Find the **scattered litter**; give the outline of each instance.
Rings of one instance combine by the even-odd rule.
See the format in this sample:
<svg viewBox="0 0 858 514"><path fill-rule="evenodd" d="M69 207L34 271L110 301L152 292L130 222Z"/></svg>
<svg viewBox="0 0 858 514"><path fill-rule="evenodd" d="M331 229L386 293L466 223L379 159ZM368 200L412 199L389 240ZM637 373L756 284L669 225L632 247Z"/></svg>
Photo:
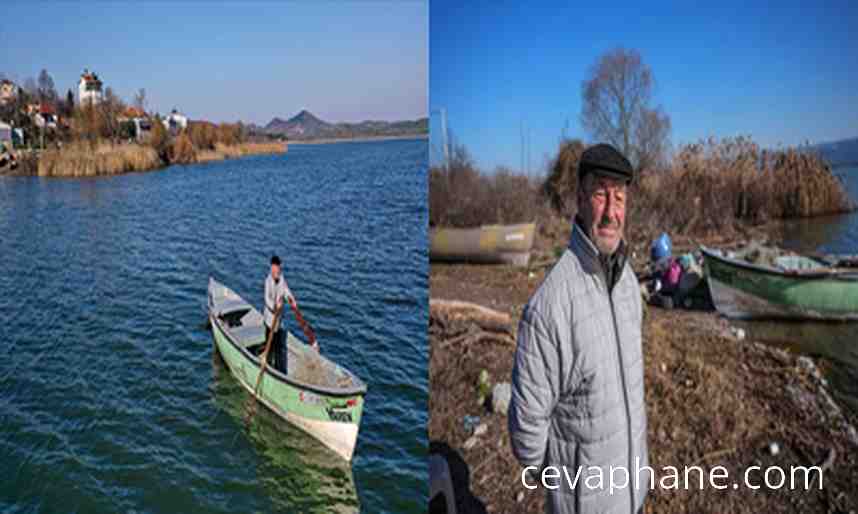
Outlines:
<svg viewBox="0 0 858 514"><path fill-rule="evenodd" d="M465 430L468 434L472 434L477 426L480 422L480 416L474 416L466 415L463 419L463 425Z"/></svg>
<svg viewBox="0 0 858 514"><path fill-rule="evenodd" d="M474 447L477 443L479 438L475 436L471 436L464 442L463 447L464 450L469 450Z"/></svg>
<svg viewBox="0 0 858 514"><path fill-rule="evenodd" d="M771 442L768 446L769 453L773 456L777 456L780 451L779 445L775 442Z"/></svg>

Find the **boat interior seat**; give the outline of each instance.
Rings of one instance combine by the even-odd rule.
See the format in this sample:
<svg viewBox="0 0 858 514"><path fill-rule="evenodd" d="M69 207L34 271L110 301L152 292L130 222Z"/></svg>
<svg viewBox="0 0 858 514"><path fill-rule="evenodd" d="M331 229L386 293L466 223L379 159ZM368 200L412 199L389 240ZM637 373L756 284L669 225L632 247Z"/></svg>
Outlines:
<svg viewBox="0 0 858 514"><path fill-rule="evenodd" d="M265 331L263 325L259 324L260 325L244 325L230 329L230 331L236 341L242 346L246 348L265 343Z"/></svg>
<svg viewBox="0 0 858 514"><path fill-rule="evenodd" d="M216 308L216 312L218 316L223 316L230 313L238 311L243 311L251 307L244 301L240 299L230 299L228 300L224 300L217 304Z"/></svg>

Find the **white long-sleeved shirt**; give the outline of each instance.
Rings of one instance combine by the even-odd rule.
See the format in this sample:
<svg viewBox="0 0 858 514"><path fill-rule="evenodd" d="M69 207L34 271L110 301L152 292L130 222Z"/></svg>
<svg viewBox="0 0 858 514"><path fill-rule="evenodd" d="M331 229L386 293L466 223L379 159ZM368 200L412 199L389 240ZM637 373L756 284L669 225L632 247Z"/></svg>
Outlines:
<svg viewBox="0 0 858 514"><path fill-rule="evenodd" d="M274 280L270 273L265 279L264 292L264 322L266 326L270 328L272 326L278 298L284 299L282 301L288 302L289 298L294 298L284 277L281 275L278 281Z"/></svg>

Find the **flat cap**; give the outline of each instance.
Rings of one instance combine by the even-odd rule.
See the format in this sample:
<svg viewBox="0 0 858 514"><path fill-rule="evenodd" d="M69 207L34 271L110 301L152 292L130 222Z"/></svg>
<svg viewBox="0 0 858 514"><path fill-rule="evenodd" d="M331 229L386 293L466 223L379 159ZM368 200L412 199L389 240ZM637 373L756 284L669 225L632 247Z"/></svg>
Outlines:
<svg viewBox="0 0 858 514"><path fill-rule="evenodd" d="M581 156L578 169L579 180L583 178L587 173L594 173L630 183L634 178L634 171L628 159L614 147L605 143L592 146L586 149Z"/></svg>

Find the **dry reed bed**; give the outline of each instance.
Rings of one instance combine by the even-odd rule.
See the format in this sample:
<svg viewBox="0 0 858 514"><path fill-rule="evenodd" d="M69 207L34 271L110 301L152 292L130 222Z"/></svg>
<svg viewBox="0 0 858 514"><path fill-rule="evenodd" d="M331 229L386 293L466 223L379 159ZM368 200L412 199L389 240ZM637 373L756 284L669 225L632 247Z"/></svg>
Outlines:
<svg viewBox="0 0 858 514"><path fill-rule="evenodd" d="M523 175L518 174L501 167L492 174L480 173L463 147L458 147L447 168L433 167L430 171L429 183L430 191L429 205L430 225L437 226L470 227L486 224L504 224L535 221L538 217L545 203L539 193L537 182Z"/></svg>
<svg viewBox="0 0 858 514"><path fill-rule="evenodd" d="M115 144L104 142L93 144L78 142L65 145L62 149L53 149L44 151L39 158L37 174L43 177L83 177L118 174L136 171L144 171L160 167L164 164L156 151L151 147L134 144Z"/></svg>
<svg viewBox="0 0 858 514"><path fill-rule="evenodd" d="M261 143L248 142L231 145L226 145L222 143L216 143L214 149L197 150L195 162L206 162L240 157L249 155L268 154L283 153L287 150L285 144L281 143Z"/></svg>
<svg viewBox="0 0 858 514"><path fill-rule="evenodd" d="M63 148L44 151L38 159L36 174L43 177L86 177L118 174L156 169L170 163L178 163L182 164L220 160L256 154L283 153L286 147L281 143L240 143L232 145L216 143L213 150L197 150L183 133L172 142L166 153L166 163L155 149L147 145L131 144L116 144L105 142L93 144L82 142L67 144Z"/></svg>
<svg viewBox="0 0 858 514"><path fill-rule="evenodd" d="M746 136L721 140L713 139L681 147L666 169L644 170L631 189L628 217L637 234L647 239L664 230L679 235L706 237L715 233L730 234L743 226L762 224L770 220L840 213L856 209L842 183L818 155L793 149L765 151ZM502 169L491 175L482 174L475 167L463 149L456 149L448 170L435 167L430 172L430 221L433 225L464 226L537 220L541 224L559 217L569 219L574 215L577 184L577 163L585 147L581 141L571 140L562 144L545 180L538 184L533 179Z"/></svg>

